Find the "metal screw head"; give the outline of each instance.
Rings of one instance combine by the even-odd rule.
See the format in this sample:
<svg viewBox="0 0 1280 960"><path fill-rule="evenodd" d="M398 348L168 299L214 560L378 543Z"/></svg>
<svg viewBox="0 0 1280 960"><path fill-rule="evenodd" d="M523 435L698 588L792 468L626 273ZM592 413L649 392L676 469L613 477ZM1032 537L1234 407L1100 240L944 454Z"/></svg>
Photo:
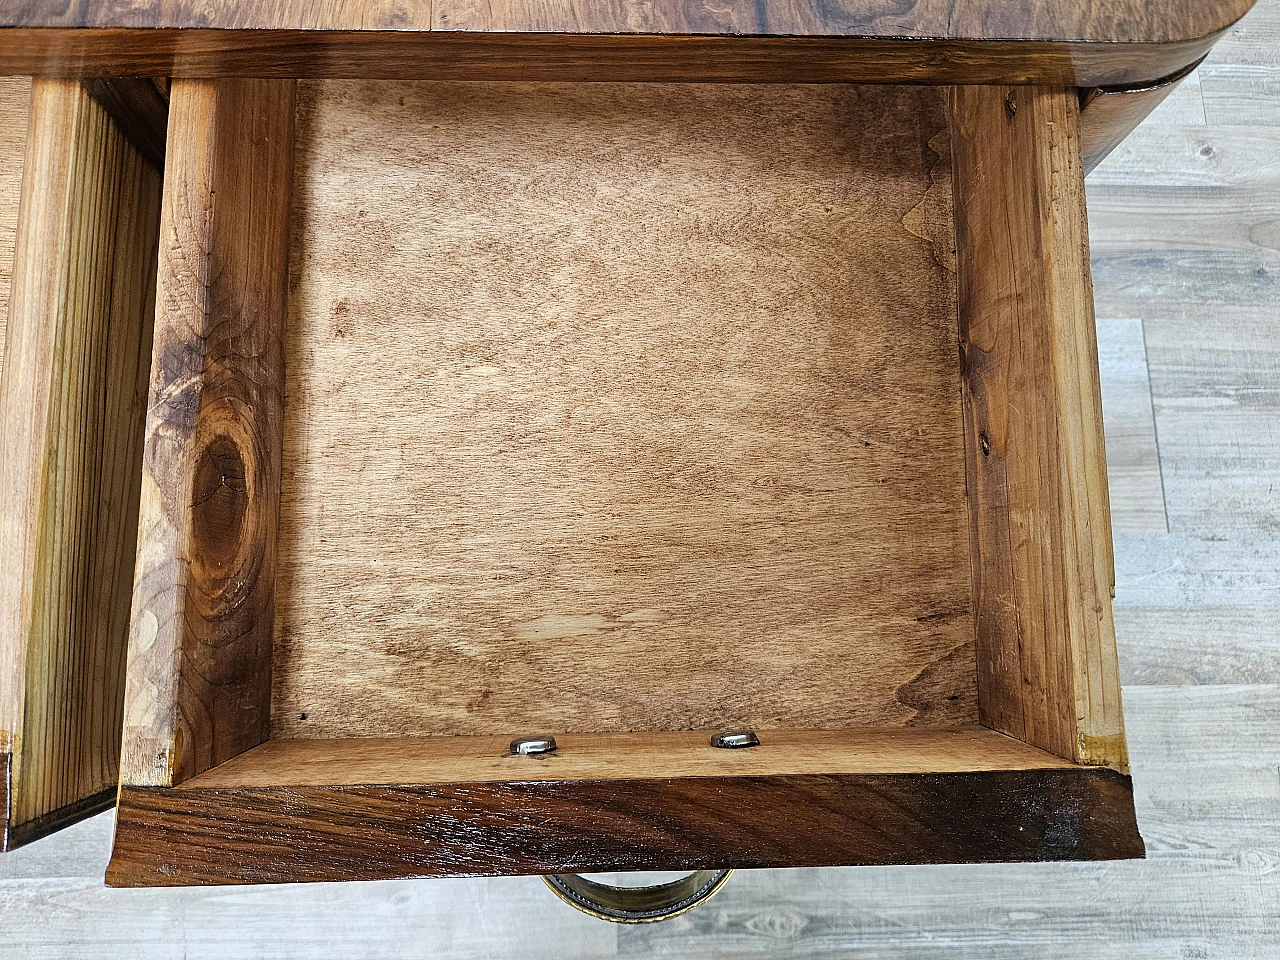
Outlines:
<svg viewBox="0 0 1280 960"><path fill-rule="evenodd" d="M554 752L557 747L554 737L550 736L542 737L525 737L513 739L510 745L510 754L517 755L533 756Z"/></svg>
<svg viewBox="0 0 1280 960"><path fill-rule="evenodd" d="M753 747L759 745L760 741L754 731L749 730L718 732L712 736L710 742L712 747L733 749Z"/></svg>

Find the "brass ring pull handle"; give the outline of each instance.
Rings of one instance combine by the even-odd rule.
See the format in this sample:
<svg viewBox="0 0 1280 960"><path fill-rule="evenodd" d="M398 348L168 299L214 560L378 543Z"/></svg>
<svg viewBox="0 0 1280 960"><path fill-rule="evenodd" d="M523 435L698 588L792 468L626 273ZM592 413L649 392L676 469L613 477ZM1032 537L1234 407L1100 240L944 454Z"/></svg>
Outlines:
<svg viewBox="0 0 1280 960"><path fill-rule="evenodd" d="M627 923L644 923L670 919L691 909L713 896L727 880L733 870L699 870L679 879L662 884L640 887L620 887L598 882L576 874L560 874L544 876L544 880L558 897L575 908L603 920Z"/></svg>

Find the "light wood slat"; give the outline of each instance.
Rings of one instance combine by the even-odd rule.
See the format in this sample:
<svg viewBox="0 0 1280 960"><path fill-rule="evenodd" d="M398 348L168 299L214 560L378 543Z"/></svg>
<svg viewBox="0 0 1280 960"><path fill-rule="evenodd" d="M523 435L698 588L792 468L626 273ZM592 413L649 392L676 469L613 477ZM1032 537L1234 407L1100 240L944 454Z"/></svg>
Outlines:
<svg viewBox="0 0 1280 960"><path fill-rule="evenodd" d="M5 557L0 598L0 727L4 750L11 754L7 810L10 844L110 799L116 776L128 607L121 597L133 567L143 399L150 352L150 326L160 182L93 99L74 81L40 81L32 89L32 122L25 164L0 413L4 423L0 455L0 556Z"/></svg>
<svg viewBox="0 0 1280 960"><path fill-rule="evenodd" d="M175 81L172 87L160 241L154 356L151 372L132 612L121 781L132 784L169 786L260 743L267 736L283 388L283 329L286 312L287 243L294 112L293 81L224 81Z"/></svg>
<svg viewBox="0 0 1280 960"><path fill-rule="evenodd" d="M1080 762L1126 766L1111 598L1114 580L1097 352L1090 284L1078 104L1074 91L1035 88L955 87L951 106L962 378L971 523L980 714L984 724Z"/></svg>
<svg viewBox="0 0 1280 960"><path fill-rule="evenodd" d="M144 159L158 170L162 172L167 128L168 98L166 80L137 77L112 78L94 77L81 80L87 91L100 103L119 129Z"/></svg>
<svg viewBox="0 0 1280 960"><path fill-rule="evenodd" d="M1152 408L1142 320L1098 320L1097 329L1109 492L1113 532L1165 532L1167 528L1163 489Z"/></svg>
<svg viewBox="0 0 1280 960"><path fill-rule="evenodd" d="M26 148L30 101L30 80L26 78L0 78L0 374L2 376L5 333L8 317L8 308L14 248L18 219L20 188Z"/></svg>

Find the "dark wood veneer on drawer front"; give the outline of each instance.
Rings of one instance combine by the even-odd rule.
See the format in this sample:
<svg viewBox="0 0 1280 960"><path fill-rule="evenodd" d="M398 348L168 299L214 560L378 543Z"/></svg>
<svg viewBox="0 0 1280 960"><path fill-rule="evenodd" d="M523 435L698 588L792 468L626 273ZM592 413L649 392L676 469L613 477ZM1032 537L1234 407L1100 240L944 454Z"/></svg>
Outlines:
<svg viewBox="0 0 1280 960"><path fill-rule="evenodd" d="M510 757L501 738L434 738L414 740L272 741L176 788L128 788L122 794L108 882L118 885L273 882L582 871L713 868L730 862L740 867L1122 858L1144 853L1133 819L1129 777L1105 768L1084 769L988 730L762 731L760 748L717 752L701 734L565 735L553 757ZM465 770L470 782L450 780Z"/></svg>
<svg viewBox="0 0 1280 960"><path fill-rule="evenodd" d="M1004 82L1078 85L1151 84L1197 61L1224 30L1248 11L1252 1L1046 0L1028 5L998 0L919 0L906 4L881 0L731 0L727 3L677 0L567 0L551 3L450 0L388 7L374 3L249 0L220 4L181 2L142 5L115 0L63 4L18 0L0 13L0 72L111 75L541 79L703 79L955 83Z"/></svg>

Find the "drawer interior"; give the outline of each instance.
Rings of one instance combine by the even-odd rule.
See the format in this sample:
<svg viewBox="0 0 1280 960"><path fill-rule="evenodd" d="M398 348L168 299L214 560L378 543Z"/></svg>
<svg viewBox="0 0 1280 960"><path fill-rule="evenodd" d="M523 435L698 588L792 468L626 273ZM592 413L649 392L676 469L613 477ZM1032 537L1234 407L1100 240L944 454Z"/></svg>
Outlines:
<svg viewBox="0 0 1280 960"><path fill-rule="evenodd" d="M112 884L170 884L611 870L1125 857L1141 854L1127 772L1110 601L1111 558L1076 93L1062 88L175 80L171 94L155 337ZM542 758L510 754L511 738L549 733L560 747ZM710 732L751 727L759 747L716 750Z"/></svg>
<svg viewBox="0 0 1280 960"><path fill-rule="evenodd" d="M955 307L945 88L821 85L406 83L314 82L299 85L295 150L271 729L274 737L324 738L711 729L733 726L840 728L978 721Z"/></svg>

